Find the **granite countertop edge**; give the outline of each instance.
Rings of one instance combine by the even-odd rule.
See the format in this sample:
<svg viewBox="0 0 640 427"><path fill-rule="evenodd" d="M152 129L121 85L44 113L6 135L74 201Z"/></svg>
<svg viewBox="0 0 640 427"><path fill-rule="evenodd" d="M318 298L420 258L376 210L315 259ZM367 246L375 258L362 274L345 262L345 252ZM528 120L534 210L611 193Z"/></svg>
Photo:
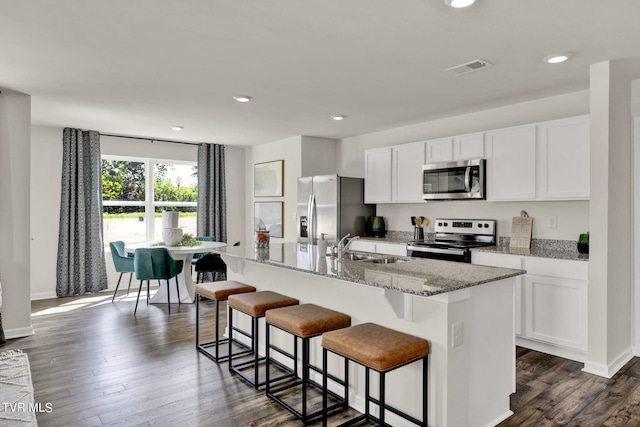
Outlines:
<svg viewBox="0 0 640 427"><path fill-rule="evenodd" d="M332 272L330 265L336 262L329 257L325 258L327 271L319 271L299 266L293 262L274 260L267 258L262 259L257 255L237 252L230 248L220 248L212 251L250 262L267 265L307 274L354 283L361 285L402 292L424 297L429 297L525 274L524 270L456 263L445 261L419 259L404 257L395 257L406 261L390 264L377 264L354 260L342 259L341 264L341 269L339 273ZM391 281L391 283L383 283L374 280L378 274ZM381 254L369 254L374 257L381 258L388 256ZM369 273L373 278L366 278Z"/></svg>
<svg viewBox="0 0 640 427"><path fill-rule="evenodd" d="M527 248L512 248L509 246L490 246L486 247L473 248L472 251L477 252L483 252L532 257L564 260L581 261L589 261L589 254L581 254L576 251L567 251L547 249L537 248L525 249Z"/></svg>

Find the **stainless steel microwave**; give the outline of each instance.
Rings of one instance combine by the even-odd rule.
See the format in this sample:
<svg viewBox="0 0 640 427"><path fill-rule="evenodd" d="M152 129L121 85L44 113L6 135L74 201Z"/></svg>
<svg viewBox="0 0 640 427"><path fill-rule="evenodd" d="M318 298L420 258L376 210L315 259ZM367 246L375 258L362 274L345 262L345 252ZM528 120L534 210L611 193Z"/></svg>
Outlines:
<svg viewBox="0 0 640 427"><path fill-rule="evenodd" d="M423 166L423 180L422 184L424 200L453 200L476 199L485 199L485 159L474 159L443 163L428 164Z"/></svg>

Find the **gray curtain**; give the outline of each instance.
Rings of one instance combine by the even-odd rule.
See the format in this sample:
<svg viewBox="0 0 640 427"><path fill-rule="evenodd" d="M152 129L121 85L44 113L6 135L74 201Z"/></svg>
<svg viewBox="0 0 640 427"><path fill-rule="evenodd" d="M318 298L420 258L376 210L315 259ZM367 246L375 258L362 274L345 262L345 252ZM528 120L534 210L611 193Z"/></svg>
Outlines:
<svg viewBox="0 0 640 427"><path fill-rule="evenodd" d="M98 131L84 131L79 129L65 128L63 132L63 163L58 252L56 293L60 297L100 291L108 287L103 242L100 137Z"/></svg>
<svg viewBox="0 0 640 427"><path fill-rule="evenodd" d="M197 230L198 236L214 236L217 241L227 242L226 211L225 161L225 148L222 144L199 144L198 153L198 197Z"/></svg>

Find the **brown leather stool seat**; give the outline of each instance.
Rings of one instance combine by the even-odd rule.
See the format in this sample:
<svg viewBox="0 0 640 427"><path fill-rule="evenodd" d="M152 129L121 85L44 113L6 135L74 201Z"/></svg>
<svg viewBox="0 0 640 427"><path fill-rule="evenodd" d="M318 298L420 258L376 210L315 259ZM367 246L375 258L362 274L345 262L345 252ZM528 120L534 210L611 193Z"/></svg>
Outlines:
<svg viewBox="0 0 640 427"><path fill-rule="evenodd" d="M312 304L303 304L270 310L266 312L266 394L292 413L306 424L320 417L323 413L322 409L310 413L308 409L307 386L311 385L320 390L322 386L309 378L310 370L321 374L322 370L310 363L309 350L311 338L317 337L326 332L348 327L351 323L351 317L342 313ZM270 356L270 350L274 350L292 359L295 380L272 388L275 381L271 381L270 374L270 364L272 360ZM273 345L270 339L270 330L272 326L294 335L294 344L293 355ZM297 399L288 391L299 386L302 394L301 411L297 410L292 404L286 403L293 397L297 404ZM297 340L302 339L302 371L300 380L297 373ZM348 400L335 394L330 393L338 401L326 410L330 411L348 406ZM345 397L346 395L346 382L333 377L334 380L345 386ZM348 378L348 364L345 363L344 379Z"/></svg>
<svg viewBox="0 0 640 427"><path fill-rule="evenodd" d="M257 389L265 385L265 381L260 381L259 376L259 363L265 360L264 356L260 358L258 345L259 341L259 332L258 323L259 319L264 317L267 311L273 309L295 305L299 304L299 300L270 291L260 291L256 292L231 295L228 297L229 319L229 331L231 335L235 332L245 336L251 340L251 352L254 357L250 360L241 362L237 364L232 363L235 356L230 358L229 368L230 372L238 375ZM233 311L235 310L252 317L251 334L245 331L233 326ZM253 368L253 378L242 372L249 368ZM288 373L279 379L292 376L292 372L285 367L281 366ZM231 354L232 341L230 339L229 344L229 354Z"/></svg>
<svg viewBox="0 0 640 427"><path fill-rule="evenodd" d="M327 356L328 350L365 367L365 413L358 417L345 423L350 425L364 419L385 425L385 409L394 413L419 426L427 426L427 396L428 374L427 364L430 348L427 340L391 329L372 323L365 323L347 328L328 332L322 335L323 359L323 367L326 371ZM385 374L390 371L412 363L419 360L423 360L423 420L421 421L385 404ZM380 373L380 387L378 400L371 397L369 391L369 382L370 368ZM327 421L327 396L325 391L323 397L323 426ZM379 405L379 418L374 417L369 410L371 402ZM326 391L327 379L326 373L323 377L323 386Z"/></svg>
<svg viewBox="0 0 640 427"><path fill-rule="evenodd" d="M212 282L197 284L195 288L196 300L196 349L217 363L225 361L229 358L229 354L220 356L220 346L228 342L228 338L220 339L219 335L220 313L220 302L225 301L232 295L253 292L257 291L255 287L231 280L224 281ZM215 340L200 344L200 297L215 301ZM235 355L247 354L247 347L243 346L244 350L236 353ZM215 349L213 353L207 350L212 347Z"/></svg>

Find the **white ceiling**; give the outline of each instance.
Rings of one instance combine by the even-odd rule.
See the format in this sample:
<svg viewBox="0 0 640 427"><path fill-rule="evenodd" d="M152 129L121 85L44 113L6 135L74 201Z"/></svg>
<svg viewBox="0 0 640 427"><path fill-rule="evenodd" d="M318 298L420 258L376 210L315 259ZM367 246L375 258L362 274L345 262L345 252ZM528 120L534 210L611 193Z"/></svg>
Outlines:
<svg viewBox="0 0 640 427"><path fill-rule="evenodd" d="M640 57L640 0L480 0L468 9L451 9L441 0L78 0L0 0L0 87L32 95L32 122L39 125L94 129L104 133L239 145L251 145L302 135L343 138L506 104L589 88L589 65L603 60ZM480 58L495 66L462 77L445 72L446 68ZM573 52L570 62L548 66L541 58L555 52ZM243 105L233 100L233 95L253 95L254 101ZM338 123L329 117L340 113L349 116ZM186 127L179 133L169 129L173 124Z"/></svg>

